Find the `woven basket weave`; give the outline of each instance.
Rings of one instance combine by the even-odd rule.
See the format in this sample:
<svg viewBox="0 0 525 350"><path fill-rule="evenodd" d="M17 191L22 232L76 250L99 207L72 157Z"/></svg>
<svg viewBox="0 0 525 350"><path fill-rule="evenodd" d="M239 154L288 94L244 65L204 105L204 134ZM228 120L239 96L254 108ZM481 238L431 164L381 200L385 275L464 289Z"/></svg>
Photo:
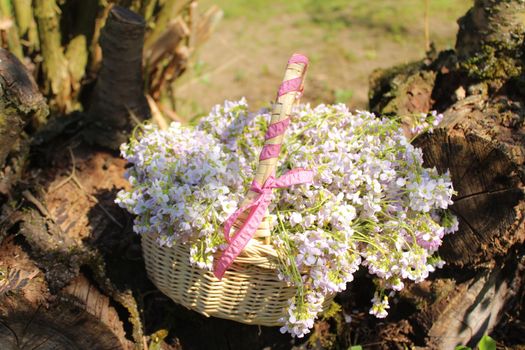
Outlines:
<svg viewBox="0 0 525 350"><path fill-rule="evenodd" d="M189 246L179 244L170 247L160 247L154 235L143 235L142 240L142 248L148 275L157 288L177 303L204 315L228 319L243 323L267 326L277 326L283 324L282 318L287 316L288 301L296 295L296 288L278 279L277 274L278 254L269 242L271 234L267 220L263 220L255 235L227 271L221 280L217 279L212 272L193 266L189 263ZM289 117L294 103L298 101L299 93L290 92L278 97L273 109L270 125ZM259 183L263 183L275 170L277 158L260 160L255 179ZM304 78L306 64L289 63L283 80L283 84L291 80ZM266 140L265 144L282 144L283 134L274 138ZM248 202L254 198L254 193L249 191L244 202ZM325 309L329 306L333 296L328 296L323 305ZM246 216L241 215L240 225Z"/></svg>

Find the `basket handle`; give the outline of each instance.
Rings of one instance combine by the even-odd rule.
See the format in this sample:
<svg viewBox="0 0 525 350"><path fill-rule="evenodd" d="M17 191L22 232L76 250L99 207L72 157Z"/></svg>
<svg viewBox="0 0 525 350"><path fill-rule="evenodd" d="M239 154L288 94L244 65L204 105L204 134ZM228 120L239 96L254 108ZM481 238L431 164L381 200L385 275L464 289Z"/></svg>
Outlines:
<svg viewBox="0 0 525 350"><path fill-rule="evenodd" d="M295 184L310 183L313 178L313 174L310 170L294 169L276 179L275 174L277 159L279 155L285 132L290 122L290 117L293 105L297 102L303 89L303 83L308 61L304 55L294 54L288 62L283 81L280 86L271 116L271 121L265 136L265 143L260 155L255 178L245 198L238 209L224 222L224 234L228 245L216 262L214 269L214 275L221 280L225 272L248 243L252 237L269 237L270 231L267 222L262 220L268 215L267 209L270 202L272 189L287 187ZM233 227L237 232L230 238L230 231Z"/></svg>
<svg viewBox="0 0 525 350"><path fill-rule="evenodd" d="M271 120L266 133L264 146L261 152L254 180L261 184L265 183L269 176L274 175L281 146L284 138L284 134L290 122L290 117L293 105L298 103L303 90L304 79L308 63L308 59L304 56L299 54L294 54L288 62L283 80L278 92L277 99L272 109ZM256 193L249 191L247 200L251 200Z"/></svg>
<svg viewBox="0 0 525 350"><path fill-rule="evenodd" d="M259 162L257 166L254 181L260 184L264 184L269 177L275 174L278 159L285 132L290 122L291 113L293 106L299 102L304 86L304 80L308 64L308 58L300 54L293 54L289 60L286 68L283 80L279 88L276 101L273 105L271 115L271 119L265 137L265 142L259 158ZM269 222L266 219L269 212L265 212L265 218L255 232L254 237L259 238L263 238L265 244L269 244L269 237L271 234ZM239 206L243 207L252 202L260 194L249 189L244 199ZM248 212L244 211L233 224L235 230L240 229L248 216Z"/></svg>

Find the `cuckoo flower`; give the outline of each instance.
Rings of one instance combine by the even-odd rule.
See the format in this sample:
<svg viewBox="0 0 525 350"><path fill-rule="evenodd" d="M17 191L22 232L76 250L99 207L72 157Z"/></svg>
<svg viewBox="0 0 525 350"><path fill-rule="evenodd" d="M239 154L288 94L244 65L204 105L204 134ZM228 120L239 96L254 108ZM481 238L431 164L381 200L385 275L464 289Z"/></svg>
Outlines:
<svg viewBox="0 0 525 350"><path fill-rule="evenodd" d="M444 236L458 230L458 220L446 210L454 193L449 173L423 167L422 151L411 144L404 135L398 118L380 118L367 111L350 112L346 106L338 105L301 106L296 108L282 148L276 178L295 168L313 169L314 175L310 186L295 186L279 189L268 204L273 228L273 243L279 254L279 268L275 273L282 279L296 286L298 291L289 303L282 330L300 337L309 332L327 296L344 290L360 266L376 279L378 289L373 298L370 313L385 318L389 307L389 296L402 289L407 282L421 282L444 263L436 254ZM156 234L160 245L189 244L190 263L204 269L212 269L217 250L224 251L229 246L221 231L221 224L236 210L252 180L269 118L267 110L249 113L246 99L235 102L229 101L215 107L192 128L174 122L165 132L150 125L143 125L129 143L122 146L122 154L131 164L127 174L132 189L118 193L117 202L135 215L134 230L140 234ZM428 131L437 126L442 116L434 112L416 117L412 132Z"/></svg>

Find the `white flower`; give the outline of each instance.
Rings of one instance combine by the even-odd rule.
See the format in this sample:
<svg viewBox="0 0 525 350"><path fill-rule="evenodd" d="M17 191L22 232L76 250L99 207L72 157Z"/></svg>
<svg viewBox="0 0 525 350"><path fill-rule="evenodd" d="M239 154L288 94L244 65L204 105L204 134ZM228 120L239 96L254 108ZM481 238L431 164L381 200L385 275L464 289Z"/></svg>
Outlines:
<svg viewBox="0 0 525 350"><path fill-rule="evenodd" d="M289 221L292 227L299 225L303 222L303 218L301 214L302 213L294 212L290 215Z"/></svg>
<svg viewBox="0 0 525 350"><path fill-rule="evenodd" d="M377 292L374 295L373 299L371 300L373 305L372 306L369 312L370 314L374 315L378 318L385 318L388 314L387 309L391 308L390 307L388 301L388 297L385 295L382 297L379 296Z"/></svg>
<svg viewBox="0 0 525 350"><path fill-rule="evenodd" d="M364 111L350 112L346 106L340 104L311 107L307 105L297 106L280 155L281 161L276 173L281 174L295 168L311 169L315 173L313 183L275 190L268 220L273 230L272 243L279 252L280 264L276 274L278 278L302 288L290 301L282 330L300 338L309 332L326 296L344 290L360 266L364 266L390 290L400 291L408 279L419 283L445 262L435 256L444 236L458 229L458 220L446 210L455 194L449 173L439 174L437 170L424 168L422 151L410 144L402 132L397 119L377 118L374 114ZM216 106L192 128L174 122L163 132L150 125L141 126L137 137L121 147L121 155L131 163L126 175L133 189L118 192L116 202L135 216L133 230L140 234L159 234L158 244L162 245L187 244L190 248L189 263L203 269L212 270L214 255L227 246L221 230L222 223L238 208L254 175L269 115L267 110L249 114L246 99ZM439 123L443 116L432 112L417 117L413 132L429 131ZM373 296L370 313L385 318L389 308L388 299L382 292Z"/></svg>

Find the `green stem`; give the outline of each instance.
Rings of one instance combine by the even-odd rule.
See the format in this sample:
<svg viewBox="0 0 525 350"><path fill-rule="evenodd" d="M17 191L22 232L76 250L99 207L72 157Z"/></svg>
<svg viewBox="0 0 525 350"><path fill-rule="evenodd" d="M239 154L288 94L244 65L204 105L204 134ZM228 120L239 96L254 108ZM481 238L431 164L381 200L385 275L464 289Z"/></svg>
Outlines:
<svg viewBox="0 0 525 350"><path fill-rule="evenodd" d="M32 19L32 9L31 4L32 0L17 0L12 3L15 17L19 32L21 37L25 35L29 30ZM3 3L6 1L4 0L1 2Z"/></svg>
<svg viewBox="0 0 525 350"><path fill-rule="evenodd" d="M37 23L43 59L44 85L47 94L52 96L53 100L50 105L61 112L66 112L69 108L69 101L71 89L68 69L65 69L68 65L61 42L61 38L58 13L58 7L55 0L34 0L34 10Z"/></svg>
<svg viewBox="0 0 525 350"><path fill-rule="evenodd" d="M20 42L19 35L19 30L16 23L14 18L12 5L10 0L0 0L0 15L4 21L8 20L12 21L12 25L7 29L7 38L9 50L18 58L22 60L24 56Z"/></svg>
<svg viewBox="0 0 525 350"><path fill-rule="evenodd" d="M16 0L12 3L17 24L19 31L20 38L24 40L23 45L27 46L31 52L38 51L40 46L39 43L37 28L34 16L32 4L32 0Z"/></svg>
<svg viewBox="0 0 525 350"><path fill-rule="evenodd" d="M153 14L155 7L157 3L157 0L144 0L142 4L140 13L142 14L149 26L149 24L150 20Z"/></svg>

